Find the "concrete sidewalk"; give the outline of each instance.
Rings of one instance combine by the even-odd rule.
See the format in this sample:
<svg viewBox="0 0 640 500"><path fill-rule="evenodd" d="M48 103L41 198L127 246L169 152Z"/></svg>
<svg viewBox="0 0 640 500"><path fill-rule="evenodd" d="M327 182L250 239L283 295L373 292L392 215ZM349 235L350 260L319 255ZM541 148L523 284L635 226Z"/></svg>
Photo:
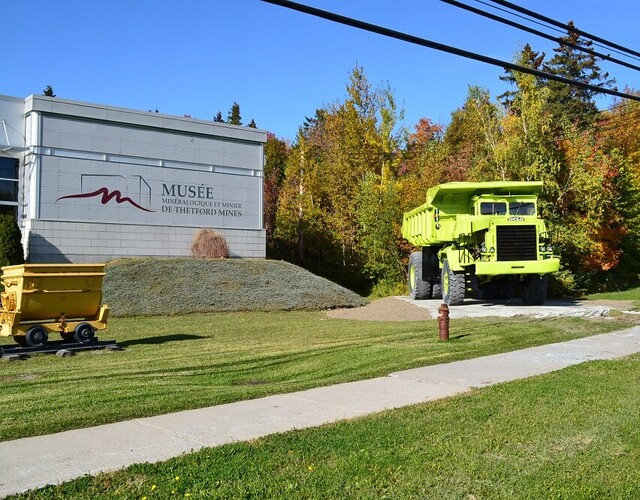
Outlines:
<svg viewBox="0 0 640 500"><path fill-rule="evenodd" d="M426 402L462 393L471 389L546 373L591 360L617 358L640 352L640 326L628 330L457 362L397 372L384 377L206 408L64 432L51 435L0 442L0 497L69 480L83 475L115 470L135 463L160 461L206 447L252 439L278 432L311 427L413 404Z"/></svg>

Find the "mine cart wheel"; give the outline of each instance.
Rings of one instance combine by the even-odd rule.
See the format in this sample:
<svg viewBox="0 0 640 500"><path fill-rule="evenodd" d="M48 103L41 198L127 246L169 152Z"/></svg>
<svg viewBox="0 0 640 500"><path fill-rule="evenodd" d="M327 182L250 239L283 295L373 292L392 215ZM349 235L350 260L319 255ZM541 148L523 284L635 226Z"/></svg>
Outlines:
<svg viewBox="0 0 640 500"><path fill-rule="evenodd" d="M548 284L547 275L539 276L541 275L531 275L526 281L523 289L522 300L525 305L543 305L546 299Z"/></svg>
<svg viewBox="0 0 640 500"><path fill-rule="evenodd" d="M24 335L13 335L13 338L16 343L21 347L27 347L27 344Z"/></svg>
<svg viewBox="0 0 640 500"><path fill-rule="evenodd" d="M62 339L66 342L74 342L74 333L70 332L61 332L60 334Z"/></svg>
<svg viewBox="0 0 640 500"><path fill-rule="evenodd" d="M91 342L95 336L95 332L93 328L90 324L86 323L80 323L75 329L73 337L76 342L83 343Z"/></svg>
<svg viewBox="0 0 640 500"><path fill-rule="evenodd" d="M466 285L465 273L463 271L455 272L451 270L447 259L445 259L442 265L441 282L441 286L443 302L448 305L454 305L461 304L464 300Z"/></svg>
<svg viewBox="0 0 640 500"><path fill-rule="evenodd" d="M46 344L48 340L48 334L44 327L40 326L35 326L28 330L25 336L25 341L28 346L33 347L37 347L42 346Z"/></svg>
<svg viewBox="0 0 640 500"><path fill-rule="evenodd" d="M411 299L421 300L430 298L431 294L431 285L429 282L422 279L422 252L414 252L410 255L408 271L408 281L410 296Z"/></svg>

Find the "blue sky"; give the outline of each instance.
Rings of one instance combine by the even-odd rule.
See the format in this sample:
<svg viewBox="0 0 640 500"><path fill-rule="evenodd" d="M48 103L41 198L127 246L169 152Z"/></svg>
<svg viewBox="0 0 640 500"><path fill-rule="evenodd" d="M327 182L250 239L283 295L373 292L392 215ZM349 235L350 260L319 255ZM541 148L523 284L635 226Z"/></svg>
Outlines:
<svg viewBox="0 0 640 500"><path fill-rule="evenodd" d="M256 0L94 0L4 0L2 36L4 63L0 72L0 94L22 97L41 93L46 85L52 85L58 97L142 110L159 110L164 113L210 120L220 110L225 118L234 101L239 103L244 124L255 118L258 127L293 140L299 126L318 108L344 98L349 75L356 64L362 66L372 85L388 84L405 112L404 124L411 129L421 116L443 124L449 121L451 112L463 104L469 84L487 87L494 97L506 89L499 79L501 69L333 23ZM552 56L553 43L467 12L437 0L299 0L302 3L507 61L526 43ZM640 3L636 0L511 0L517 4L563 22L573 20L578 28L640 51ZM620 91L626 86L640 90L639 73L604 61L600 66L615 76ZM474 0L463 0L466 4L488 9ZM610 98L600 101L601 108L611 105Z"/></svg>

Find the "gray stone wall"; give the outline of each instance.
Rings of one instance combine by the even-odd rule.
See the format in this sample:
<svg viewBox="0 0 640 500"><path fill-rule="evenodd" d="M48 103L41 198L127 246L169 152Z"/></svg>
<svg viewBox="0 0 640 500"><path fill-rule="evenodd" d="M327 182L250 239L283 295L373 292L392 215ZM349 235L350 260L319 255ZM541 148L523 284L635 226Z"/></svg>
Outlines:
<svg viewBox="0 0 640 500"><path fill-rule="evenodd" d="M42 221L32 220L28 242L28 261L34 263L51 263L68 262L72 263L103 262L122 257L158 257L191 256L190 249L192 240L198 228L182 227L156 226ZM255 258L265 258L266 234L264 230L226 229L215 229L226 238L232 257Z"/></svg>

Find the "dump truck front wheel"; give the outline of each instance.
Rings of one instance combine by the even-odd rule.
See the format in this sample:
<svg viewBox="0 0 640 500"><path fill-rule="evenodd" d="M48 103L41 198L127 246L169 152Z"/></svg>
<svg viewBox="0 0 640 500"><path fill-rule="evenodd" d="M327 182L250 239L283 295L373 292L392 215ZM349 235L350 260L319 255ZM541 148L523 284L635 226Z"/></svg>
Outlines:
<svg viewBox="0 0 640 500"><path fill-rule="evenodd" d="M81 323L75 328L74 335L74 340L79 343L85 343L90 342L94 339L95 333L94 329L90 324L86 323Z"/></svg>
<svg viewBox="0 0 640 500"><path fill-rule="evenodd" d="M548 285L547 275L539 276L541 275L530 275L524 283L522 298L524 305L543 305L546 300Z"/></svg>
<svg viewBox="0 0 640 500"><path fill-rule="evenodd" d="M444 259L442 266L441 279L440 283L443 302L448 305L454 305L461 304L464 300L466 285L466 281L464 271L456 272L451 270L448 260Z"/></svg>
<svg viewBox="0 0 640 500"><path fill-rule="evenodd" d="M30 347L37 347L42 346L46 344L48 340L48 334L44 327L40 326L35 326L29 329L25 335L25 343Z"/></svg>
<svg viewBox="0 0 640 500"><path fill-rule="evenodd" d="M410 298L418 300L426 299L430 298L431 292L431 285L429 282L422 279L422 252L413 252L410 256L408 270L408 282Z"/></svg>

